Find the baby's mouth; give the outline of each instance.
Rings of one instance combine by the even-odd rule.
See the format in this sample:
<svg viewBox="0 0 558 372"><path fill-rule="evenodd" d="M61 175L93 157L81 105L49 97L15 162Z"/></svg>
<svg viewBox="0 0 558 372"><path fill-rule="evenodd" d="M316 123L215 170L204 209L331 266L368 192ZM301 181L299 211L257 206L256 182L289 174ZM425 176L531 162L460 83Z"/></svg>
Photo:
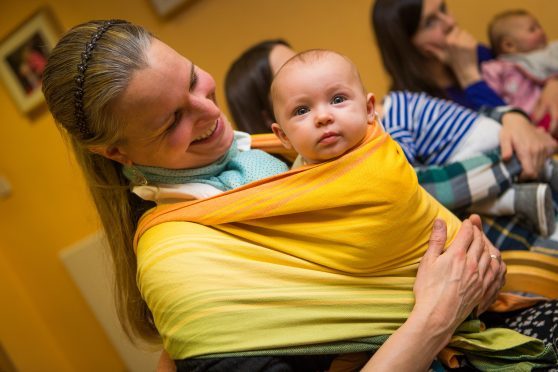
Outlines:
<svg viewBox="0 0 558 372"><path fill-rule="evenodd" d="M320 137L319 142L328 142L328 138L330 142L332 140L334 139L331 137L338 137L339 135L338 133L332 132L326 132Z"/></svg>

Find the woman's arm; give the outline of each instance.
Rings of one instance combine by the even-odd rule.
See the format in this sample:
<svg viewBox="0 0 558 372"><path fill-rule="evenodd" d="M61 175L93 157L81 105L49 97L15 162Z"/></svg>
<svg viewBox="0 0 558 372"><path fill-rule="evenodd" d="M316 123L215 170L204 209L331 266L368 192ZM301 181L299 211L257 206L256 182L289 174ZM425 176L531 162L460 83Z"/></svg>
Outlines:
<svg viewBox="0 0 558 372"><path fill-rule="evenodd" d="M477 46L468 45L468 50L470 54L476 53L475 63L470 59L465 59L460 61L466 66L461 67L463 64L455 63L451 66L453 70L458 78L459 84L463 90L468 107L474 110L478 110L483 106L496 107L501 106L506 104L504 98L501 93L486 81L481 71L481 63L491 60L493 57L491 51L482 45L476 44L476 40L471 38L468 43L474 42ZM473 72L469 75L458 72L469 68ZM460 58L459 53L454 56L455 60Z"/></svg>
<svg viewBox="0 0 558 372"><path fill-rule="evenodd" d="M452 29L446 38L447 47L445 56L441 55L445 60L444 62L452 69L457 79L460 86L464 88L482 79L479 69L477 47L478 43L470 33L457 26Z"/></svg>
<svg viewBox="0 0 558 372"><path fill-rule="evenodd" d="M373 356L362 371L392 371L396 370L413 371L425 371L442 348L446 346L458 325L482 302L490 302L484 295L495 293L504 283L498 280L500 270L499 261L491 258L484 236L476 226L479 221L465 221L451 246L443 253L443 249L447 238L445 224L440 220L436 220L428 249L420 264L414 288L416 302L409 318L386 342Z"/></svg>
<svg viewBox="0 0 558 372"><path fill-rule="evenodd" d="M489 106L493 107L505 105L503 100L483 79L480 70L479 62L490 59L490 52L487 48L480 46L473 36L466 31L457 26L447 35L446 42L446 48L442 49L431 49L432 54L453 71L459 85L464 92L469 108L476 110L483 106Z"/></svg>

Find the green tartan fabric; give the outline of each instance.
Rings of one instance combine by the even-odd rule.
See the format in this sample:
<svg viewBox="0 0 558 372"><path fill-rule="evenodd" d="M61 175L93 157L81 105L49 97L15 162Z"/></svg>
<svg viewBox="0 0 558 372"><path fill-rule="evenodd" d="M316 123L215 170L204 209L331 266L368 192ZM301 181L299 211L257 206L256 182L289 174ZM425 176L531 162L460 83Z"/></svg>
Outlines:
<svg viewBox="0 0 558 372"><path fill-rule="evenodd" d="M477 156L467 160L442 166L431 166L424 168L415 168L419 182L426 190L445 206L454 212L464 209L473 203L481 201L489 197L496 197L509 188L521 171L521 167L515 156L508 162L502 162L498 151ZM481 190L473 185L482 183L492 185L487 188L483 187Z"/></svg>
<svg viewBox="0 0 558 372"><path fill-rule="evenodd" d="M419 182L428 192L449 209L461 217L465 217L469 214L466 209L473 203L478 202L490 197L496 197L509 188L521 171L521 165L515 157L506 162L502 161L498 151L494 151L483 155L444 166L431 166L423 168L415 168ZM483 223L484 231L492 243L501 250L530 250L551 255L558 256L558 241L551 238L543 238L518 224L516 218L507 216L497 217L483 216ZM553 195L554 201L558 200L557 195Z"/></svg>

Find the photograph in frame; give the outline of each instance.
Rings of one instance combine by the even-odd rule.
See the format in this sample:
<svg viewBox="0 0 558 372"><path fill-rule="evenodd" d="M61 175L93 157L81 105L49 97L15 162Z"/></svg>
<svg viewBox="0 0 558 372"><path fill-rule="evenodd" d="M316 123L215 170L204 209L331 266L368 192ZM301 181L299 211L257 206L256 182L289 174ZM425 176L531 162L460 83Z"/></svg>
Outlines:
<svg viewBox="0 0 558 372"><path fill-rule="evenodd" d="M61 29L48 8L41 8L4 38L0 42L0 78L19 109L25 113L31 112L44 101L41 89L42 74L49 54L56 43L61 33Z"/></svg>
<svg viewBox="0 0 558 372"><path fill-rule="evenodd" d="M151 4L158 16L166 18L171 16L177 12L185 7L186 5L194 2L194 0L150 0Z"/></svg>

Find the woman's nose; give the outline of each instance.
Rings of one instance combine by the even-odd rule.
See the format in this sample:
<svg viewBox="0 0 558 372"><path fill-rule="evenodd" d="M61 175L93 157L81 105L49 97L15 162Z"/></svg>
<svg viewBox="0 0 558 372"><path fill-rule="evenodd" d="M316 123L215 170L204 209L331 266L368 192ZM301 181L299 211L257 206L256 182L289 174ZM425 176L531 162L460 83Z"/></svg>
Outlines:
<svg viewBox="0 0 558 372"><path fill-rule="evenodd" d="M443 12L439 12L438 16L441 21L442 24L446 33L448 33L452 31L456 24L455 20L452 15Z"/></svg>
<svg viewBox="0 0 558 372"><path fill-rule="evenodd" d="M210 90L205 92L199 91L195 92L190 96L189 103L189 114L197 121L215 120L220 116L221 111L216 101L215 92L214 90Z"/></svg>

